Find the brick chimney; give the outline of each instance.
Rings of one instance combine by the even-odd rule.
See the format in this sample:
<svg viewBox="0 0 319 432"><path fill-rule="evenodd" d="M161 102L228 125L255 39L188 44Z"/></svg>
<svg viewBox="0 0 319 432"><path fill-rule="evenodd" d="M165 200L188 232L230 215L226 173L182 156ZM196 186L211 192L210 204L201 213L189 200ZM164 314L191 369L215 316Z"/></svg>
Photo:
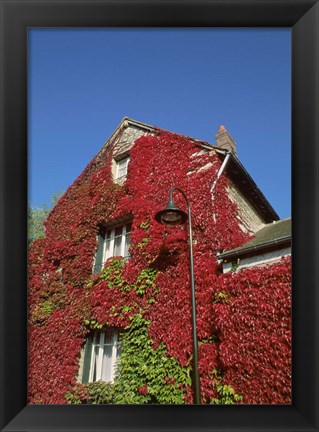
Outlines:
<svg viewBox="0 0 319 432"><path fill-rule="evenodd" d="M215 136L217 146L222 149L228 150L237 155L236 143L235 142L230 135L223 125L219 126L218 132Z"/></svg>

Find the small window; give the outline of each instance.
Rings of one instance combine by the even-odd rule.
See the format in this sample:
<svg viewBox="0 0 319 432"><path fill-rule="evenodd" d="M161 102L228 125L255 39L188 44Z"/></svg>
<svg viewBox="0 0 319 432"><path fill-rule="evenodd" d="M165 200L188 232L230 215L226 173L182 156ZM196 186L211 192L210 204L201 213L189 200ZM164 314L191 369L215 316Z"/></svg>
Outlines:
<svg viewBox="0 0 319 432"><path fill-rule="evenodd" d="M98 247L96 255L94 264L93 273L98 273L102 270L107 259L114 256L121 256L125 258L129 258L129 252L130 236L132 225L130 222L129 224L118 226L114 228L107 228L101 231L98 236Z"/></svg>
<svg viewBox="0 0 319 432"><path fill-rule="evenodd" d="M123 179L127 174L128 166L130 159L131 158L127 157L122 159L121 159L116 162L116 173L115 178L116 180Z"/></svg>
<svg viewBox="0 0 319 432"><path fill-rule="evenodd" d="M113 383L116 369L116 362L120 355L120 333L118 328L110 328L105 331L97 331L88 337L84 349L84 359L82 377L82 383L93 382L101 380Z"/></svg>

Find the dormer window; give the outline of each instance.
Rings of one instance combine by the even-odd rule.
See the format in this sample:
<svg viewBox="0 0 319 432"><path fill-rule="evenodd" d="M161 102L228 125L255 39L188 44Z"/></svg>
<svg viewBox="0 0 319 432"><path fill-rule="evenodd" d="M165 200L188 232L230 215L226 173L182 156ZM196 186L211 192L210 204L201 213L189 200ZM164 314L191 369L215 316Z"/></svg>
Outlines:
<svg viewBox="0 0 319 432"><path fill-rule="evenodd" d="M131 234L132 223L128 223L124 225L118 225L113 227L101 229L98 235L98 247L96 255L94 264L93 273L100 273L103 268L105 263L108 258L116 256L121 256L128 259L129 255L130 232Z"/></svg>
<svg viewBox="0 0 319 432"><path fill-rule="evenodd" d="M120 180L124 179L127 175L128 165L130 160L129 156L126 157L121 159L117 161L116 162L116 167L115 180Z"/></svg>

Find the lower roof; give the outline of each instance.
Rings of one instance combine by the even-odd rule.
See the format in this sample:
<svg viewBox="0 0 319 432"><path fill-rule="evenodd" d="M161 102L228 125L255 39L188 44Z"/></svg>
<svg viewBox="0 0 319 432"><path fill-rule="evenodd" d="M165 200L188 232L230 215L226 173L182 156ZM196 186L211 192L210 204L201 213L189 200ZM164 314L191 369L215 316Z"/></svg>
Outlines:
<svg viewBox="0 0 319 432"><path fill-rule="evenodd" d="M227 261L232 260L230 259L250 255L256 255L265 250L276 249L291 245L291 218L286 218L268 224L255 233L254 238L243 245L239 247L222 253L218 255L218 258Z"/></svg>

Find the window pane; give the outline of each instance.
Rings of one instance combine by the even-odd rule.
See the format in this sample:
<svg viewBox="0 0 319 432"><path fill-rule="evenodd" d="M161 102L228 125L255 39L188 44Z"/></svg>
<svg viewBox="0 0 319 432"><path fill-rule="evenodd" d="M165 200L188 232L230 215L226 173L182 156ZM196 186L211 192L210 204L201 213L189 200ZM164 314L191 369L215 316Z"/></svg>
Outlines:
<svg viewBox="0 0 319 432"><path fill-rule="evenodd" d="M93 376L92 381L96 381L100 379L99 375L98 377L97 374L97 366L99 355L99 345L95 345L94 349L94 353L93 372Z"/></svg>
<svg viewBox="0 0 319 432"><path fill-rule="evenodd" d="M119 332L117 334L116 352L116 359L120 357L122 349L122 345L121 336Z"/></svg>
<svg viewBox="0 0 319 432"><path fill-rule="evenodd" d="M121 250L122 236L119 236L114 238L114 251L113 256L121 256Z"/></svg>
<svg viewBox="0 0 319 432"><path fill-rule="evenodd" d="M121 227L117 227L115 230L115 236L118 237L116 236L121 236L122 234L123 226L119 226Z"/></svg>
<svg viewBox="0 0 319 432"><path fill-rule="evenodd" d="M102 374L101 379L107 382L112 380L113 362L112 356L113 352L113 344L104 344L104 349L102 367Z"/></svg>
<svg viewBox="0 0 319 432"><path fill-rule="evenodd" d="M125 244L124 253L124 257L128 257L129 255L129 251L130 237L130 233L127 233L125 237Z"/></svg>
<svg viewBox="0 0 319 432"><path fill-rule="evenodd" d="M118 177L121 177L126 175L127 173L127 169L129 158L127 158L120 160L118 163Z"/></svg>
<svg viewBox="0 0 319 432"><path fill-rule="evenodd" d="M93 271L93 273L97 273L101 272L102 268L103 259L104 241L104 233L99 233L98 236L98 245L95 260Z"/></svg>
<svg viewBox="0 0 319 432"><path fill-rule="evenodd" d="M119 168L118 177L122 177L126 175L126 169L124 168Z"/></svg>
<svg viewBox="0 0 319 432"><path fill-rule="evenodd" d="M82 383L86 383L89 382L90 370L91 358L92 354L93 338L92 334L87 338L84 350L84 360L82 378Z"/></svg>
<svg viewBox="0 0 319 432"><path fill-rule="evenodd" d="M106 243L105 246L105 254L103 262L103 266L104 265L106 260L111 256L110 249L111 239L109 238L107 238L105 242Z"/></svg>
<svg viewBox="0 0 319 432"><path fill-rule="evenodd" d="M103 355L102 374L102 379L106 381L113 381L114 369L117 356L117 349L116 349L118 334L118 330L110 328L106 330L104 340L104 351Z"/></svg>
<svg viewBox="0 0 319 432"><path fill-rule="evenodd" d="M109 344L113 344L117 339L117 329L112 328L108 328L105 332L104 343L105 345Z"/></svg>

